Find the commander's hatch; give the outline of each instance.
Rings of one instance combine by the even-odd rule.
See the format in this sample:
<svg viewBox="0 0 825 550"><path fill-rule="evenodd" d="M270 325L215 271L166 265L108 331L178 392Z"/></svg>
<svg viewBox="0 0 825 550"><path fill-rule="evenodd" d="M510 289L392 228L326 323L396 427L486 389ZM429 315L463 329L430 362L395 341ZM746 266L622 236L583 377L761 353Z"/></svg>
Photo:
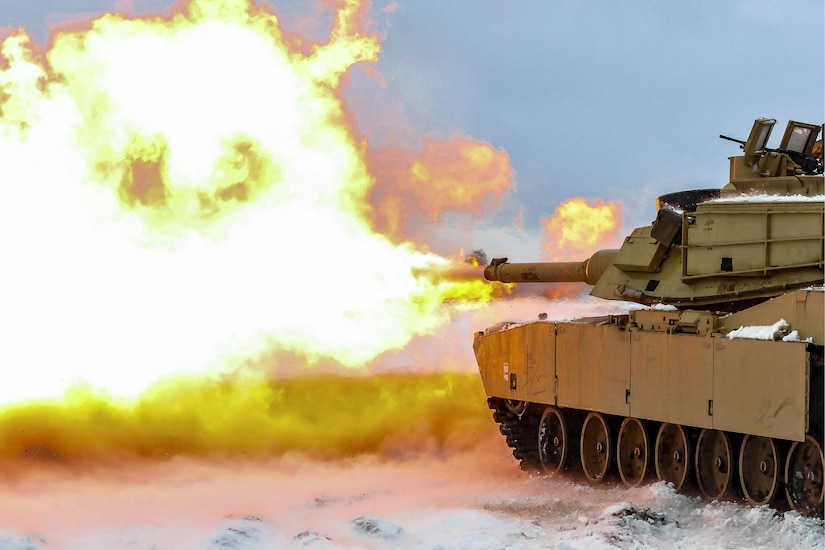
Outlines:
<svg viewBox="0 0 825 550"><path fill-rule="evenodd" d="M794 121L789 121L784 135L780 144L779 152L786 154L799 168L804 174L817 174L822 173L822 166L819 160L815 156L813 152L814 145L819 137L820 131L820 126L811 124Z"/></svg>
<svg viewBox="0 0 825 550"><path fill-rule="evenodd" d="M780 145L780 150L787 152L800 154L806 156L811 156L813 146L818 137L820 127L816 125L793 121L789 121Z"/></svg>

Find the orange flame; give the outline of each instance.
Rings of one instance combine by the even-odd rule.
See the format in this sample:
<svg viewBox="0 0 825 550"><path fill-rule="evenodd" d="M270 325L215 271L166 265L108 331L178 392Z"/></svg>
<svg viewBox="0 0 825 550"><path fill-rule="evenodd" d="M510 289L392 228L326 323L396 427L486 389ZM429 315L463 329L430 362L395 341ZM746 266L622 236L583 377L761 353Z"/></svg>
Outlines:
<svg viewBox="0 0 825 550"><path fill-rule="evenodd" d="M552 217L540 219L543 228L542 247L545 261L569 261L584 260L601 248L615 246L621 224L621 202L605 202L598 197L591 205L585 198L573 198L559 205Z"/></svg>
<svg viewBox="0 0 825 550"><path fill-rule="evenodd" d="M449 141L425 140L422 154L392 146L371 152L369 158L377 183L372 192L371 202L374 206L374 223L378 230L398 240L412 239L420 242L416 232L422 223L436 223L446 212L465 213L477 218L483 214L485 207L496 205L503 194L512 187L513 172L507 153L486 143L463 137L456 137Z"/></svg>
<svg viewBox="0 0 825 550"><path fill-rule="evenodd" d="M617 202L605 202L597 197L592 204L580 197L568 200L558 206L553 216L539 220L543 228L542 241L543 261L577 261L586 259L599 249L616 246L622 222L621 215L622 204ZM545 297L554 299L578 296L589 292L590 287L582 283L547 285L539 289Z"/></svg>

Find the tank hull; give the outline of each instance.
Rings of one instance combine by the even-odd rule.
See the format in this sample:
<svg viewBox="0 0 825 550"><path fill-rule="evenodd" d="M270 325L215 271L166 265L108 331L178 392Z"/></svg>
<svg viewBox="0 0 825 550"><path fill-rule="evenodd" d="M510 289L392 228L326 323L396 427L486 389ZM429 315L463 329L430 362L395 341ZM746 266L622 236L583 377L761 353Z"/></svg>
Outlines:
<svg viewBox="0 0 825 550"><path fill-rule="evenodd" d="M611 460L637 484L645 469L657 469L656 477L682 485L694 479L685 473L695 470L704 475L704 481L722 479L716 469L734 470L741 458L746 501L761 505L765 484L772 499L783 491L784 462L794 444L805 446L806 452L821 455L823 423L822 379L823 295L821 289L792 292L734 316L721 317L711 312L647 310L583 321L558 322L536 321L475 333L474 348L483 383L496 418L523 467L546 467L547 441L542 432L565 425L565 448L574 450L564 460L565 467L581 468L595 482L608 473ZM813 471L795 472L803 461L797 457L789 472L790 480L798 473L809 479L805 502L791 500L791 505L804 513L822 514L821 459L813 461ZM782 318L798 331L792 338L762 340L729 338L743 318L750 324L770 326ZM702 452L714 465L697 464L694 447L704 433ZM633 470L623 452L651 458ZM723 446L729 439L735 443L727 454L705 449L708 445ZM590 441L597 442L603 456L588 459ZM665 455L658 464L653 458L657 451L679 457L675 462ZM717 490L700 487L707 496L719 496ZM548 409L556 422L545 428ZM644 443L628 446L627 441L634 438ZM722 492L733 494L735 483Z"/></svg>

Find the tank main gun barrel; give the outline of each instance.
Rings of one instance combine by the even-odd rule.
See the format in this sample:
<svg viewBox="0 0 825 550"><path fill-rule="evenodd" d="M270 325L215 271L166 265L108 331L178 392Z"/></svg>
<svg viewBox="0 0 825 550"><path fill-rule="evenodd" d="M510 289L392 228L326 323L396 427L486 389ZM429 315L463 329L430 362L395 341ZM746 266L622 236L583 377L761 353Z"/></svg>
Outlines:
<svg viewBox="0 0 825 550"><path fill-rule="evenodd" d="M618 250L608 249L595 252L590 258L580 262L547 262L525 263L508 263L506 258L496 258L484 269L484 275L487 280L508 283L548 283L583 282L593 287L612 263L618 253Z"/></svg>

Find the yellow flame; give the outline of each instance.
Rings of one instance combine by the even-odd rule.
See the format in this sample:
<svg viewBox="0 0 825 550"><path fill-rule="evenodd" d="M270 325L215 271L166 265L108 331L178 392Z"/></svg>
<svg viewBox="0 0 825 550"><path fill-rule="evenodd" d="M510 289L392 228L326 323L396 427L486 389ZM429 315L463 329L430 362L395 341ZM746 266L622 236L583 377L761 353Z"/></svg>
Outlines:
<svg viewBox="0 0 825 550"><path fill-rule="evenodd" d="M448 260L408 244L396 245L365 222L366 198L374 182L347 121L338 90L341 78L354 64L374 62L380 50L378 39L359 28L363 6L356 1L341 2L328 40L305 54L286 44L276 16L246 0L192 0L171 18L127 18L112 14L99 17L85 30L57 34L43 61L22 33L7 38L0 48L0 162L4 171L4 199L0 205L0 250L8 259L1 292L0 322L6 329L0 362L15 373L13 384L0 384L0 403L61 394L74 383L86 383L117 395L134 396L163 376L219 369L266 354L273 346L303 355L311 362L327 356L348 367L358 367L383 352L404 347L415 335L431 333L449 321L457 303L467 308L490 297L488 288L475 282L429 276L429 269Z"/></svg>
<svg viewBox="0 0 825 550"><path fill-rule="evenodd" d="M54 464L82 468L85 464L121 466L127 461L138 459L165 459L181 454L203 459L218 459L227 456L251 458L277 456L294 451L318 459L331 459L366 453L395 457L433 450L453 451L471 449L492 427L478 376L465 374L410 374L363 377L314 376L276 382L249 378L204 379L191 377L171 379L153 386L136 400L117 400L89 389L75 389L64 400L28 402L6 407L0 414L0 457L4 460Z"/></svg>

